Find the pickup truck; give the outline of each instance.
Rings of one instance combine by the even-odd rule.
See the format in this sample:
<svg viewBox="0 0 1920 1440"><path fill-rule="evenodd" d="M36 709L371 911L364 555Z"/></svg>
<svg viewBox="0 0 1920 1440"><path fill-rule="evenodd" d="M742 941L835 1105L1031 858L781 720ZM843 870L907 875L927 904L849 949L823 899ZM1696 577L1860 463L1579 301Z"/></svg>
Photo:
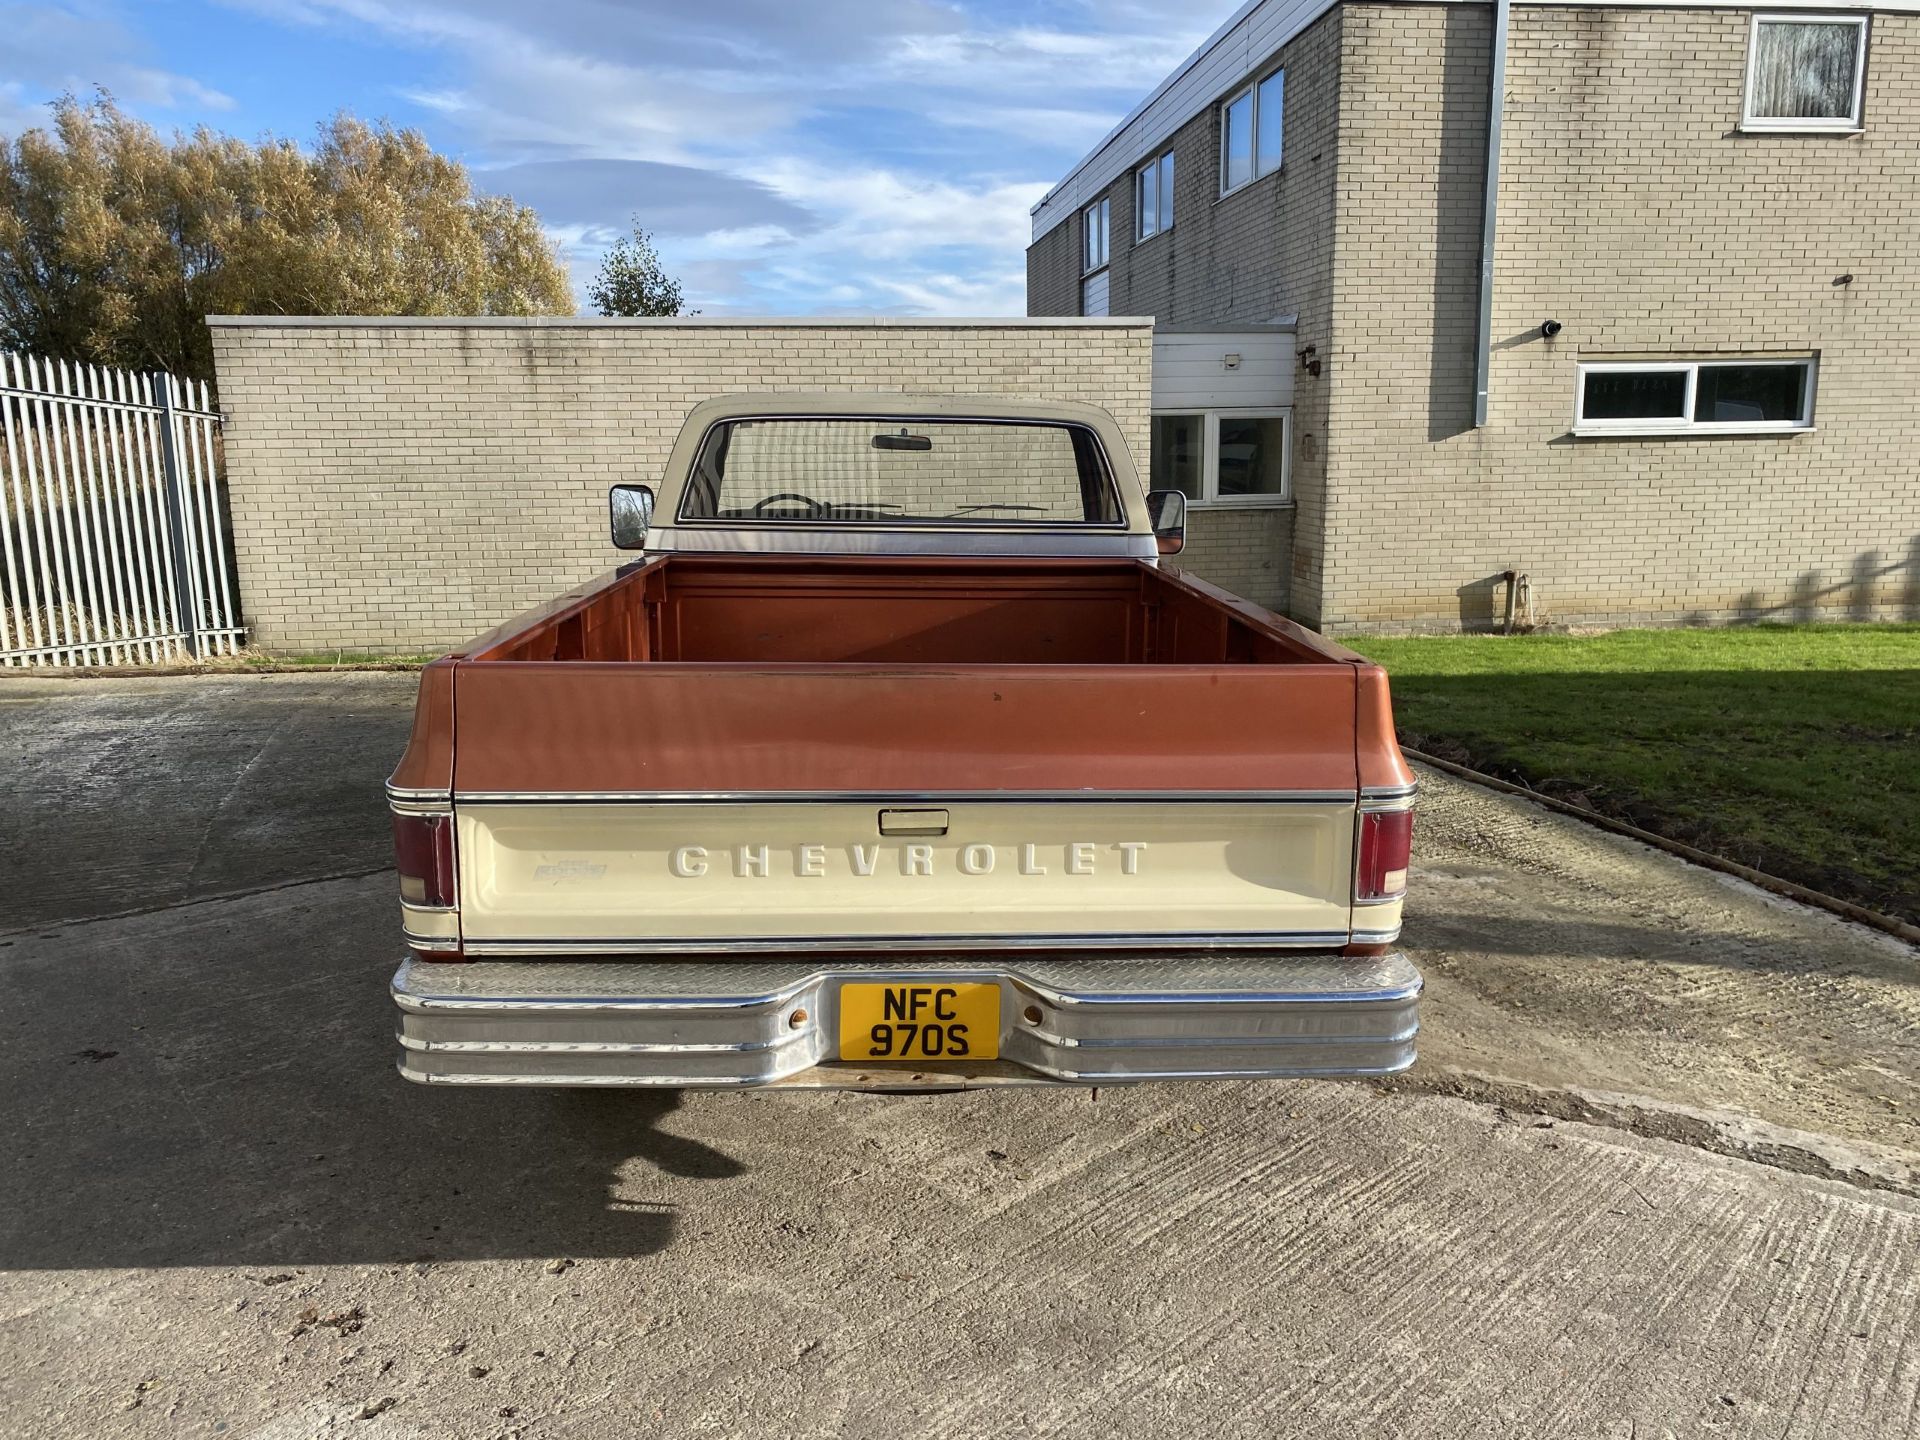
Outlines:
<svg viewBox="0 0 1920 1440"><path fill-rule="evenodd" d="M1144 490L1113 417L1089 405L894 394L724 396L692 411L658 486L612 487L613 542L639 558L426 666L410 742L389 784L408 957L393 980L403 1076L421 1083L899 1088L1247 1076L1380 1075L1413 1063L1420 975L1397 950L1416 782L1396 744L1385 674L1360 656L1163 563L1184 544L1185 496Z"/></svg>

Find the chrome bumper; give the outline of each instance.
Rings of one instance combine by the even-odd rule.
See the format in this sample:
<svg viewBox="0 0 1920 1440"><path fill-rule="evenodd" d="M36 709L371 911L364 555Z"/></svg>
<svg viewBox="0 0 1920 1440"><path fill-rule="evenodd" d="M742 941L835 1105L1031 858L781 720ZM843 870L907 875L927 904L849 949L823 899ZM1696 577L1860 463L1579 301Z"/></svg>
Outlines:
<svg viewBox="0 0 1920 1440"><path fill-rule="evenodd" d="M590 1086L896 1088L1172 1079L1378 1075L1404 1070L1414 1061L1421 976L1403 954L1358 959L1316 954L1185 953L1163 955L917 956L896 961L795 959L688 962L403 962L392 983L404 1077L420 1083ZM841 981L987 981L1001 986L1002 1037L998 1062L840 1062L836 1056Z"/></svg>

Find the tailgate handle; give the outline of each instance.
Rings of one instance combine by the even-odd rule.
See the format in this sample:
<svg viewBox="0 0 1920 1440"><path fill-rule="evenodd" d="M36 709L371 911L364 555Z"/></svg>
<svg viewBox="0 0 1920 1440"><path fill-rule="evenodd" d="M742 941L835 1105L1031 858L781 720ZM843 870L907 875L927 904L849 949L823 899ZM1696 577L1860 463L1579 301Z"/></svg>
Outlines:
<svg viewBox="0 0 1920 1440"><path fill-rule="evenodd" d="M883 809L878 814L878 830L882 836L943 836L948 833L949 823L948 811L944 809Z"/></svg>

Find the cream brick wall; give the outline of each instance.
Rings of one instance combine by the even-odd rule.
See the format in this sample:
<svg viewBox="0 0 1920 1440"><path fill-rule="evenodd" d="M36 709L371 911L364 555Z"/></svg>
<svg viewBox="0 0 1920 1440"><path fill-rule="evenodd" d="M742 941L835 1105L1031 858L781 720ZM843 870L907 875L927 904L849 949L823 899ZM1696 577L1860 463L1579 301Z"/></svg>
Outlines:
<svg viewBox="0 0 1920 1440"><path fill-rule="evenodd" d="M1128 324L732 322L475 322L306 324L262 320L217 322L213 334L221 402L231 417L225 448L241 601L256 646L281 654L342 648L400 654L444 649L627 558L607 544L606 488L617 481L656 482L685 413L701 399L735 391L878 390L1026 396L1089 401L1112 410L1145 472L1152 327Z"/></svg>
<svg viewBox="0 0 1920 1440"><path fill-rule="evenodd" d="M1283 508L1226 508L1190 507L1186 546L1173 564L1257 604L1283 613L1288 606L1291 586L1290 562L1295 511Z"/></svg>
<svg viewBox="0 0 1920 1440"><path fill-rule="evenodd" d="M1750 11L1515 7L1503 136L1489 425L1470 429L1490 13L1479 5L1347 4L1343 28L1338 221L1335 250L1323 624L1330 630L1453 628L1490 622L1500 601L1492 576L1511 567L1529 573L1539 609L1559 623L1698 623L1757 617L1920 615L1920 182L1920 16L1874 14L1861 135L1739 135ZM1815 434L1755 437L1577 440L1570 435L1577 358L1811 352L1820 358ZM1552 342L1537 333L1548 317L1566 327Z"/></svg>

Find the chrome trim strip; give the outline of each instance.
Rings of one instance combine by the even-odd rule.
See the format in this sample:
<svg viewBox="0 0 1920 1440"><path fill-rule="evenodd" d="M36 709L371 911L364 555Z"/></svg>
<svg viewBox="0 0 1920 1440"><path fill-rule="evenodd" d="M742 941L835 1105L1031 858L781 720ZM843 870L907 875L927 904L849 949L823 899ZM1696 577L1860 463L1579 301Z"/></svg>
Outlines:
<svg viewBox="0 0 1920 1440"><path fill-rule="evenodd" d="M822 938L815 936L735 937L724 938L640 937L589 940L556 938L464 939L461 947L468 956L697 954L720 955L775 952L828 953L885 950L979 951L1072 948L1095 950L1165 949L1191 946L1209 949L1266 949L1337 948L1349 942L1348 930L1315 932L1254 932L1215 934L1183 932L1102 935L1096 933L921 935Z"/></svg>
<svg viewBox="0 0 1920 1440"><path fill-rule="evenodd" d="M1421 782L1416 778L1409 783L1389 786L1362 786L1359 794L1363 800L1391 800L1405 798L1409 799L1417 795Z"/></svg>
<svg viewBox="0 0 1920 1440"><path fill-rule="evenodd" d="M1354 805L1357 794L1352 790L1140 791L1087 790L895 791L518 791L460 790L453 797L454 804L546 804L855 803L999 803L1065 802L1086 803L1249 803Z"/></svg>
<svg viewBox="0 0 1920 1440"><path fill-rule="evenodd" d="M389 782L384 788L388 799L423 803L435 800L448 801L451 797L451 790L439 788L417 788L396 786Z"/></svg>
<svg viewBox="0 0 1920 1440"><path fill-rule="evenodd" d="M437 816L451 814L454 796L447 790L420 790L389 786L385 789L390 812L398 815L419 816Z"/></svg>
<svg viewBox="0 0 1920 1440"><path fill-rule="evenodd" d="M1208 1049L1246 1046L1249 1038L1240 1035L1164 1037L1111 1036L1101 1037L1065 1037L1043 1029L1028 1031L1038 1039L1065 1049L1102 1050ZM1302 1046L1351 1044L1354 1037L1344 1034L1328 1035L1300 1035L1288 1037L1288 1044ZM1415 1018L1399 1028L1367 1037L1389 1043L1402 1043L1414 1039L1420 1026Z"/></svg>
<svg viewBox="0 0 1920 1440"><path fill-rule="evenodd" d="M459 936L430 936L407 930L403 925L401 933L409 948L421 953L457 954L463 950Z"/></svg>
<svg viewBox="0 0 1920 1440"><path fill-rule="evenodd" d="M650 1054L714 1053L723 1054L764 1054L777 1051L805 1039L804 1032L790 1029L787 1034L772 1040L730 1043L690 1043L635 1041L491 1041L487 1040L471 1041L426 1039L399 1032L395 1037L403 1048L422 1052L445 1053Z"/></svg>
<svg viewBox="0 0 1920 1440"><path fill-rule="evenodd" d="M1398 813L1416 808L1416 797L1410 793L1396 798L1366 798L1363 792L1358 808L1363 813Z"/></svg>
<svg viewBox="0 0 1920 1440"><path fill-rule="evenodd" d="M783 1010L816 983L819 975L811 975L780 990L754 995L672 997L598 995L588 999L575 999L565 1002L569 1013L607 1014L713 1012L746 1012ZM486 1013L517 1010L553 1004L552 998L522 993L483 997L435 995L421 997L396 988L392 995L401 1011L418 1014Z"/></svg>
<svg viewBox="0 0 1920 1440"><path fill-rule="evenodd" d="M1397 924L1389 929L1375 930L1353 929L1350 934L1350 944L1388 944L1397 940L1402 933L1403 925Z"/></svg>
<svg viewBox="0 0 1920 1440"><path fill-rule="evenodd" d="M1005 531L930 533L904 530L885 533L820 528L803 533L771 530L709 531L687 526L651 528L646 536L646 553L787 553L841 555L852 554L1134 559L1158 561L1155 537L1111 532L1084 536L1044 533L1029 535Z"/></svg>
<svg viewBox="0 0 1920 1440"><path fill-rule="evenodd" d="M1401 903L1407 898L1408 890L1404 887L1401 891L1388 895L1355 898L1352 905L1357 909Z"/></svg>

